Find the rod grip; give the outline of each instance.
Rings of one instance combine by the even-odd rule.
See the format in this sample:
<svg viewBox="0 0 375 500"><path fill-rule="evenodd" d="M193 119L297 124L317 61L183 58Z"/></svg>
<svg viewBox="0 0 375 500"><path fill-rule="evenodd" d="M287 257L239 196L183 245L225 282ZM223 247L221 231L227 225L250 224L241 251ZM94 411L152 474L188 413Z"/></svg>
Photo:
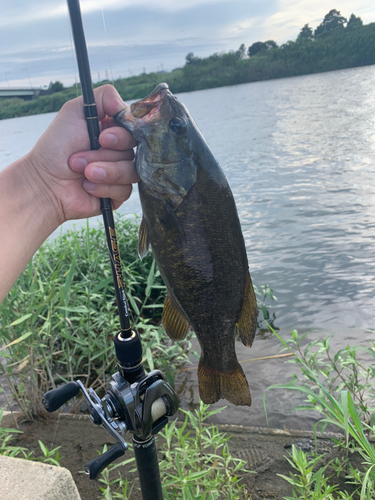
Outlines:
<svg viewBox="0 0 375 500"><path fill-rule="evenodd" d="M67 383L62 386L52 390L48 391L43 397L43 405L47 412L53 412L60 408L62 405L77 395L79 394L80 388L79 384L73 381Z"/></svg>
<svg viewBox="0 0 375 500"><path fill-rule="evenodd" d="M118 458L124 455L125 450L121 443L118 442L106 452L98 457L91 460L85 465L85 474L91 479L96 479L102 470L106 468L110 464Z"/></svg>
<svg viewBox="0 0 375 500"><path fill-rule="evenodd" d="M151 438L145 441L137 441L133 436L133 445L141 488L142 496L143 500L163 500L162 488L157 453L154 435Z"/></svg>

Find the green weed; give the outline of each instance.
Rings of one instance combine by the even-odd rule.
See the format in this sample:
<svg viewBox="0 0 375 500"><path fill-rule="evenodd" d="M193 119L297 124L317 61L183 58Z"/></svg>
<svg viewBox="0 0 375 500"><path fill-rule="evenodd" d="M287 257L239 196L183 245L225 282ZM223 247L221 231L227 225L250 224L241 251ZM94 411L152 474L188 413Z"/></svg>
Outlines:
<svg viewBox="0 0 375 500"><path fill-rule="evenodd" d="M33 451L29 452L26 448L18 446L13 446L12 442L14 439L16 434L22 434L22 431L16 429L1 427L3 416L3 410L0 410L0 455L17 458L21 458L25 459L49 464L57 466L60 466L60 462L61 458L59 452L60 447L57 447L50 451L39 439L38 442L42 455L39 457L34 456Z"/></svg>
<svg viewBox="0 0 375 500"><path fill-rule="evenodd" d="M109 375L115 371L116 361L112 339L114 334L120 329L104 230L90 227L88 221L86 228L68 231L51 242L46 242L37 253L6 298L0 306L0 337L4 346L0 349L0 368L6 376L12 392L24 414L31 419L42 411L40 398L44 392L60 383L78 378L85 381L86 387L92 387L97 390L105 386ZM138 224L117 216L116 225L121 252L126 292L133 314L132 325L140 332L145 356L144 361L146 369L159 368L164 371L172 385L177 368L187 361L191 345L189 336L183 343L171 343L159 327L166 290L151 254L141 262L137 256L138 234Z"/></svg>
<svg viewBox="0 0 375 500"><path fill-rule="evenodd" d="M208 425L204 422L216 413L221 412L224 408L213 410L201 402L200 407L193 412L180 410L186 417L182 424L176 420L166 426L159 435L163 441L161 452L160 470L164 500L243 500L251 498L242 483L240 476L251 471L245 470L246 462L231 456L228 446L229 437L223 433L214 425ZM113 500L117 498L130 499L130 495L133 488L138 486L139 482L131 482L122 478L120 473L117 477L113 477L113 471L124 464L133 462L134 457L118 464L111 465L101 473L100 482L105 486L100 488L103 498L107 500Z"/></svg>
<svg viewBox="0 0 375 500"><path fill-rule="evenodd" d="M276 319L276 315L274 311L271 317L270 309L276 307L271 305L270 306L268 299L272 302L277 302L277 298L274 294L273 290L266 284L261 286L259 291L258 286L254 285L253 286L256 297L257 302L258 312L257 324L258 328L264 329L266 327L268 331L270 326L271 328L275 328L274 323Z"/></svg>
<svg viewBox="0 0 375 500"><path fill-rule="evenodd" d="M165 456L160 465L162 479L163 495L166 500L178 499L191 500L195 499L206 500L226 499L237 500L248 498L245 488L241 483L240 474L251 472L245 469L246 462L231 456L227 442L229 438L214 425L205 426L204 421L225 408L210 410L208 405L200 402L200 407L194 412L180 410L186 415L182 427L175 421L168 425L161 433L165 440L163 451ZM191 429L187 426L189 422Z"/></svg>
<svg viewBox="0 0 375 500"><path fill-rule="evenodd" d="M306 336L299 336L297 330L292 330L292 339L284 340L275 332L274 333L286 350L294 354L293 359L288 361L297 365L301 373L292 375L292 380L285 384L278 384L270 386L267 390L277 388L298 391L306 396L305 404L298 406L295 410L316 410L323 416L314 426L315 431L319 428L323 431L330 423L343 433L343 439L334 443L345 450L346 461L332 464L336 470L346 470L348 481L357 486L358 493L361 500L371 500L375 492L374 486L375 476L375 450L369 438L375 436L375 428L373 424L373 410L372 406L374 398L373 380L375 372L375 347L373 343L372 348L346 347L332 356L330 348L330 337L313 341L302 349L301 342ZM362 471L350 466L349 453L358 452L362 458ZM295 454L292 458L294 464L301 463L302 456ZM368 360L366 364L358 356L360 352L366 355ZM320 480L323 487L323 472L320 468ZM263 401L265 413L267 418L264 394ZM311 496L315 500L321 497ZM341 498L352 498L344 497L340 492Z"/></svg>
<svg viewBox="0 0 375 500"><path fill-rule="evenodd" d="M104 485L99 487L103 499L108 500L113 500L118 499L127 500L131 500L131 493L134 487L134 482L129 481L127 478L123 479L119 470L117 477L113 478L113 471L130 463L136 462L134 457L133 457L115 464L111 464L101 472L99 482ZM103 448L102 452L97 452L101 454L105 453L108 448L106 444ZM132 450L131 444L128 449Z"/></svg>

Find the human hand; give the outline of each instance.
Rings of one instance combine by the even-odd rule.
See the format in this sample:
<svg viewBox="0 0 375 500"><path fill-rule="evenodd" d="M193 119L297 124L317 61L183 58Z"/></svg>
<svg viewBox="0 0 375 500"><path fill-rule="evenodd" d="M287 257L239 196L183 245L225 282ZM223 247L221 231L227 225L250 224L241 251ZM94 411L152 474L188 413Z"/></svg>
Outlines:
<svg viewBox="0 0 375 500"><path fill-rule="evenodd" d="M90 145L86 121L83 111L83 103L81 97L66 103L33 149L26 157L29 181L52 217L56 217L56 227L66 220L82 218L100 214L100 204L99 197L108 197L112 199L113 208L116 209L130 196L133 183L139 180L134 167L134 158L133 147L137 144L126 130L116 125L111 117L124 108L124 104L114 87L106 85L94 90L95 98L101 130L99 141L102 148L95 151L89 151Z"/></svg>

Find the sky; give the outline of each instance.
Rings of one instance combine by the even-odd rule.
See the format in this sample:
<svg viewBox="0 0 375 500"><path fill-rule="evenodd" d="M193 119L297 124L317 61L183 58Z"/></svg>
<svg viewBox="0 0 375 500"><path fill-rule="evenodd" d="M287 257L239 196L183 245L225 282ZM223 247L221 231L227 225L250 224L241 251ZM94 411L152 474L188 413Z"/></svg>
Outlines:
<svg viewBox="0 0 375 500"><path fill-rule="evenodd" d="M352 13L362 18L364 25L375 21L375 2L371 0L335 0L330 4L325 0L87 0L80 0L93 81L109 80L152 71L171 70L184 65L186 55L190 52L201 58L217 52L237 50L242 43L248 48L255 41L275 40L279 45L289 40L295 40L301 28L306 24L315 29L331 9L337 9L348 19ZM67 8L65 0L0 0L0 88L19 86L40 87L58 80L68 87L78 80L78 76Z"/></svg>

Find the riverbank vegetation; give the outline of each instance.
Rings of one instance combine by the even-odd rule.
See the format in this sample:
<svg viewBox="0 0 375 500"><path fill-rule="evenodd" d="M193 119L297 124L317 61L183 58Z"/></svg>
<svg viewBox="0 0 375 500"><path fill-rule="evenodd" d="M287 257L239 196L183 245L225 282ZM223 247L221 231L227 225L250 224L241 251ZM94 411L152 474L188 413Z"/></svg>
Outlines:
<svg viewBox="0 0 375 500"><path fill-rule="evenodd" d="M178 93L257 81L296 76L375 64L375 22L364 26L360 17L352 14L348 20L342 16L339 11L333 9L324 18L320 25L314 31L308 24L302 27L295 41L289 41L279 46L274 40L254 42L251 46L241 45L238 50L225 53L216 53L208 57L201 58L191 53L187 54L185 65L170 72L142 74L112 82L125 101L144 97L159 83L166 81L173 93ZM66 101L80 94L79 86L63 89L55 82L56 92L30 101L23 101L19 99L0 100L0 119L58 111ZM94 85L96 86L111 82L106 80Z"/></svg>
<svg viewBox="0 0 375 500"><path fill-rule="evenodd" d="M201 402L198 408L194 411L179 410L184 418L183 422L175 420L168 424L159 434L162 438L161 453L163 457L160 463L160 472L164 500L222 500L226 499L237 500L247 500L251 497L243 481L244 475L250 473L246 468L246 462L231 455L228 444L230 437L213 424L208 425L206 421L216 414L221 412L226 408L212 409ZM112 464L101 473L100 484L101 498L108 500L120 499L125 500L132 500L131 492L138 487L138 481L129 481L119 469L120 464ZM117 478L113 479L114 468L118 471ZM133 458L121 463L127 464Z"/></svg>
<svg viewBox="0 0 375 500"><path fill-rule="evenodd" d="M297 369L297 373L291 375L291 379L288 383L272 385L266 390L275 389L297 391L305 396L305 403L295 410L315 410L320 416L314 428L315 432L325 430L329 424L333 430L341 434L341 438L331 438L335 445L342 452L341 457L329 461L324 454L320 455L316 452L306 453L293 445L292 451L287 458L295 472L282 477L293 486L293 496L284 500L300 499L309 500L373 500L375 492L375 408L374 404L375 398L374 380L375 374L375 343L368 347L346 346L335 353L331 350L330 337L317 339L307 344L305 339L306 335L300 336L295 329L290 339L283 339L274 331L284 350L294 355L288 363L293 363ZM336 483L340 477L347 486L346 491ZM266 393L263 399L266 414Z"/></svg>
<svg viewBox="0 0 375 500"><path fill-rule="evenodd" d="M330 338L317 339L307 344L304 337L293 331L290 338L282 339L278 337L282 346L292 354L296 371L288 384L279 384L268 389L296 390L306 396L306 401L297 410L314 410L322 416L315 426L315 430L323 430L328 423L334 432L331 438L336 452L331 456L332 448L315 441L316 447L303 447L302 440L295 443L285 457L290 466L289 475L277 474L291 485L292 496L283 496L283 500L373 500L375 491L374 410L373 404L375 395L373 384L375 369L375 346L365 347L347 346L333 354L330 346ZM248 499L253 492L247 484L246 476L251 473L245 461L233 457L228 447L229 436L210 422L212 416L224 408L215 409L201 403L195 411L182 411L184 420L170 422L162 432L160 465L164 497L170 499L184 498L191 500L199 498L203 500ZM121 498L131 500L132 494L139 486L137 479L125 477L121 466L135 461L131 456L123 462L112 464L102 472L99 484L101 493L100 498L107 499ZM55 465L59 463L59 448L49 450L39 441L40 451L36 456L13 441L20 431L1 427L2 412L0 410L0 455L4 455L43 461Z"/></svg>

